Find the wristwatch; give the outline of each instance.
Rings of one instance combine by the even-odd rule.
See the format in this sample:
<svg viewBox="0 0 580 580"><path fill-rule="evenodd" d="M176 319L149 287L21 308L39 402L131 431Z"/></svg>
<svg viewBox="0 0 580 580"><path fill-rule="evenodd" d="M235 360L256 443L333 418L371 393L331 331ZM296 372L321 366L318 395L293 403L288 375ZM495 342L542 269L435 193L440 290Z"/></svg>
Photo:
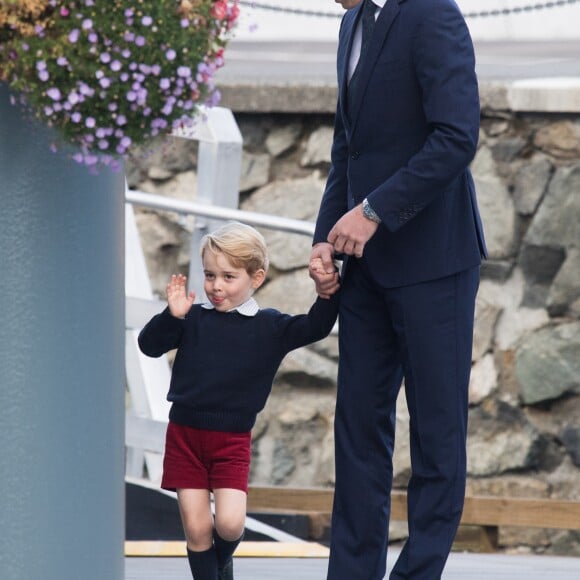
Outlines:
<svg viewBox="0 0 580 580"><path fill-rule="evenodd" d="M381 223L381 219L377 213L373 209L367 199L368 198L364 198L362 204L362 210L364 217L378 224Z"/></svg>

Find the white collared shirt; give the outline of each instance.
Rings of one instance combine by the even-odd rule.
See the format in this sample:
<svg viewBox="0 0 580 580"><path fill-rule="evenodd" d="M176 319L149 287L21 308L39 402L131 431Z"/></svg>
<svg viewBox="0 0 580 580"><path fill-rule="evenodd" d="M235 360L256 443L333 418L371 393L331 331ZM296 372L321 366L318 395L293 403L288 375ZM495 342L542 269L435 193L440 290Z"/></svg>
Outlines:
<svg viewBox="0 0 580 580"><path fill-rule="evenodd" d="M350 80L358 62L360 55L362 40L362 28L361 21L360 18L353 40L352 48L349 61L348 80ZM375 16L375 20L387 1L388 0L372 0L376 7Z"/></svg>
<svg viewBox="0 0 580 580"><path fill-rule="evenodd" d="M226 312L237 312L245 316L252 317L256 315L259 310L259 306L255 299L252 297L247 300L247 301L236 307ZM210 302L201 304L202 308L210 310L215 308Z"/></svg>

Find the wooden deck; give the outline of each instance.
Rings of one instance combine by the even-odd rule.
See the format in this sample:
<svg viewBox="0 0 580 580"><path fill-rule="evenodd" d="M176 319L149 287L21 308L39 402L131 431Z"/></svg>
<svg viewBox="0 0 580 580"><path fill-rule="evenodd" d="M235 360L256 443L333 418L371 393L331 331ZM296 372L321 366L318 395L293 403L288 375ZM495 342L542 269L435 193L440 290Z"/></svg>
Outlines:
<svg viewBox="0 0 580 580"><path fill-rule="evenodd" d="M451 553L450 557L442 580L580 580L580 558L544 556L518 556L512 555ZM236 580L322 580L326 579L327 560L323 558L254 558L236 557L234 563ZM191 578L186 558L146 558L132 557L126 559L125 580L187 580ZM396 558L397 552L389 552L389 571Z"/></svg>

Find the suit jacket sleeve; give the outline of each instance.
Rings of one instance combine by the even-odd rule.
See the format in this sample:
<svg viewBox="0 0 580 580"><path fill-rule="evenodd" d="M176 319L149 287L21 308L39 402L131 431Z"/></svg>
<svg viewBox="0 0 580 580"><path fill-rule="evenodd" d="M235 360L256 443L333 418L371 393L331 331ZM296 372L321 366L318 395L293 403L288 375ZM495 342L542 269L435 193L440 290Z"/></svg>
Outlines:
<svg viewBox="0 0 580 580"><path fill-rule="evenodd" d="M422 97L423 109L429 133L422 148L402 167L367 196L371 205L390 231L396 231L438 196L443 194L452 181L465 171L475 155L479 131L480 111L473 45L464 19L456 5L446 1L437 1L431 9L422 11L421 20L412 39L413 66Z"/></svg>

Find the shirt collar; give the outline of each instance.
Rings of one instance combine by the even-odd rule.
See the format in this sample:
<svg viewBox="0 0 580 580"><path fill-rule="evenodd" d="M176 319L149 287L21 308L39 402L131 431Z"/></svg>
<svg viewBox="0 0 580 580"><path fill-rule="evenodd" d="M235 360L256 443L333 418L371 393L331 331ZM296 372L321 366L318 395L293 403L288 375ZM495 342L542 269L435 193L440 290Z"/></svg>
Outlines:
<svg viewBox="0 0 580 580"><path fill-rule="evenodd" d="M383 8L387 1L388 0L372 0L372 1L377 7L378 8Z"/></svg>
<svg viewBox="0 0 580 580"><path fill-rule="evenodd" d="M259 309L259 305L253 297L250 297L247 301L236 307L226 312L237 312L245 316L252 317L258 313ZM210 310L215 309L211 303L202 303L202 308Z"/></svg>

